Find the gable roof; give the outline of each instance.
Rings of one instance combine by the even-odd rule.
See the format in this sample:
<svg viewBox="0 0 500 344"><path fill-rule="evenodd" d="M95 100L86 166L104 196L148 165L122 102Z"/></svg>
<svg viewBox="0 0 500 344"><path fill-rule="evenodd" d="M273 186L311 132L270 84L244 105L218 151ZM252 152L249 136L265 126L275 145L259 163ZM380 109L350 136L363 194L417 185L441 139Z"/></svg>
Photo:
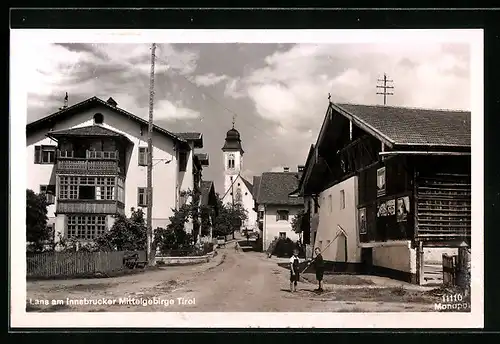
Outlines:
<svg viewBox="0 0 500 344"><path fill-rule="evenodd" d="M107 128L97 125L89 125L91 126L78 127L69 129L65 129L54 131L50 131L47 135L55 137L62 136L99 136L97 137L103 136L110 137L108 136L115 137L124 137L124 135Z"/></svg>
<svg viewBox="0 0 500 344"><path fill-rule="evenodd" d="M202 133L196 132L182 132L178 133L175 133L175 135L189 142L190 141L194 142L195 149L196 148L203 148L203 137Z"/></svg>
<svg viewBox="0 0 500 344"><path fill-rule="evenodd" d="M259 204L282 205L303 205L303 197L290 197L289 194L296 190L299 182L296 172L264 172L261 177L259 184L258 193L256 201Z"/></svg>
<svg viewBox="0 0 500 344"><path fill-rule="evenodd" d="M260 186L260 184L261 176L254 176L253 179L253 183L252 194L254 198L254 200L257 200L258 194L258 190Z"/></svg>
<svg viewBox="0 0 500 344"><path fill-rule="evenodd" d="M100 105L105 107L117 113L124 115L137 122L147 126L149 122L133 114L113 105L113 102L109 103L95 96L81 102L60 110L47 116L32 122L26 125L26 129L27 133L42 127L52 121L57 121L77 112ZM185 143L187 140L178 136L171 132L154 124L153 128L160 133L165 135L179 142Z"/></svg>
<svg viewBox="0 0 500 344"><path fill-rule="evenodd" d="M253 186L250 182L240 175L240 177L243 182L247 188L249 193L253 195Z"/></svg>
<svg viewBox="0 0 500 344"><path fill-rule="evenodd" d="M200 189L201 197L201 204L204 205L208 205L209 203L210 198L210 194L212 190L215 192L214 185L213 181L206 181L202 180L201 183Z"/></svg>
<svg viewBox="0 0 500 344"><path fill-rule="evenodd" d="M209 154L207 153L198 153L194 154L194 157L200 162L201 166L209 166Z"/></svg>
<svg viewBox="0 0 500 344"><path fill-rule="evenodd" d="M353 120L357 125L372 135L384 138L390 145L411 146L426 146L471 147L471 111L439 110L374 105L342 104L331 104L332 107L346 117Z"/></svg>

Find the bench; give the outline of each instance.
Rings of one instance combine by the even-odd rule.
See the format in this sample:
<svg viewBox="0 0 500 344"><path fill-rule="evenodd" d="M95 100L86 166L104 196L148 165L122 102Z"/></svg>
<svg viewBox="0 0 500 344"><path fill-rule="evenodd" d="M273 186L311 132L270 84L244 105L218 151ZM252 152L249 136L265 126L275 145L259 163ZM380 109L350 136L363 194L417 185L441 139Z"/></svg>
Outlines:
<svg viewBox="0 0 500 344"><path fill-rule="evenodd" d="M148 261L141 261L140 262L138 253L128 255L124 256L123 261L123 265L130 269L139 268L143 268L147 265Z"/></svg>

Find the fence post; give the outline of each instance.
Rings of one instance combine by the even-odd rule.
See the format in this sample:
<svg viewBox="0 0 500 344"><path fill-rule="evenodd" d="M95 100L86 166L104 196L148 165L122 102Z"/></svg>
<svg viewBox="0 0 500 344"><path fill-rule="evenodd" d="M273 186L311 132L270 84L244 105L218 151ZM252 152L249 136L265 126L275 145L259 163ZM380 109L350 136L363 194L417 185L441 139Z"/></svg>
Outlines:
<svg viewBox="0 0 500 344"><path fill-rule="evenodd" d="M457 285L465 291L466 296L468 296L470 291L470 273L471 265L470 248L465 244L458 248L457 275Z"/></svg>

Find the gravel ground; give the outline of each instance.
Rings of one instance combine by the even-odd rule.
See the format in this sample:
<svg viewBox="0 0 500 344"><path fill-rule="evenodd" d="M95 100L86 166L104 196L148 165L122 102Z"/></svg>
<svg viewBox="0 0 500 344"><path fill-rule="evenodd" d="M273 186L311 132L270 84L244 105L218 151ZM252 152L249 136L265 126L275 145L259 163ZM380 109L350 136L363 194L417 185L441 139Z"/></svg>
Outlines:
<svg viewBox="0 0 500 344"><path fill-rule="evenodd" d="M440 301L440 295L421 289L407 288L401 283L383 283L374 278L343 275L328 276L325 286L325 292L319 294L314 291L316 284L304 280L299 283L297 292L289 293L289 271L277 265L273 260L267 259L263 253L237 251L230 244L208 263L189 266L168 267L135 275L97 279L27 281L27 311L42 312L68 311L93 312L163 311L230 312L383 312L434 311L434 303ZM75 304L75 301L85 303L85 299L88 304Z"/></svg>

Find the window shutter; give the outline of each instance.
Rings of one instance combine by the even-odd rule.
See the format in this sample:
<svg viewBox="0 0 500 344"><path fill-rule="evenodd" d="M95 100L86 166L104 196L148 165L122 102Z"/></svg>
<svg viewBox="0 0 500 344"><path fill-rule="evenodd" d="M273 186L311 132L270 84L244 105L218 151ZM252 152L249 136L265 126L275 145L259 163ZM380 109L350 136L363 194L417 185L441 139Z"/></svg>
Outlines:
<svg viewBox="0 0 500 344"><path fill-rule="evenodd" d="M41 146L35 146L34 157L34 162L35 164L39 164L41 161Z"/></svg>
<svg viewBox="0 0 500 344"><path fill-rule="evenodd" d="M279 211L277 211L276 216L276 221L279 221Z"/></svg>

